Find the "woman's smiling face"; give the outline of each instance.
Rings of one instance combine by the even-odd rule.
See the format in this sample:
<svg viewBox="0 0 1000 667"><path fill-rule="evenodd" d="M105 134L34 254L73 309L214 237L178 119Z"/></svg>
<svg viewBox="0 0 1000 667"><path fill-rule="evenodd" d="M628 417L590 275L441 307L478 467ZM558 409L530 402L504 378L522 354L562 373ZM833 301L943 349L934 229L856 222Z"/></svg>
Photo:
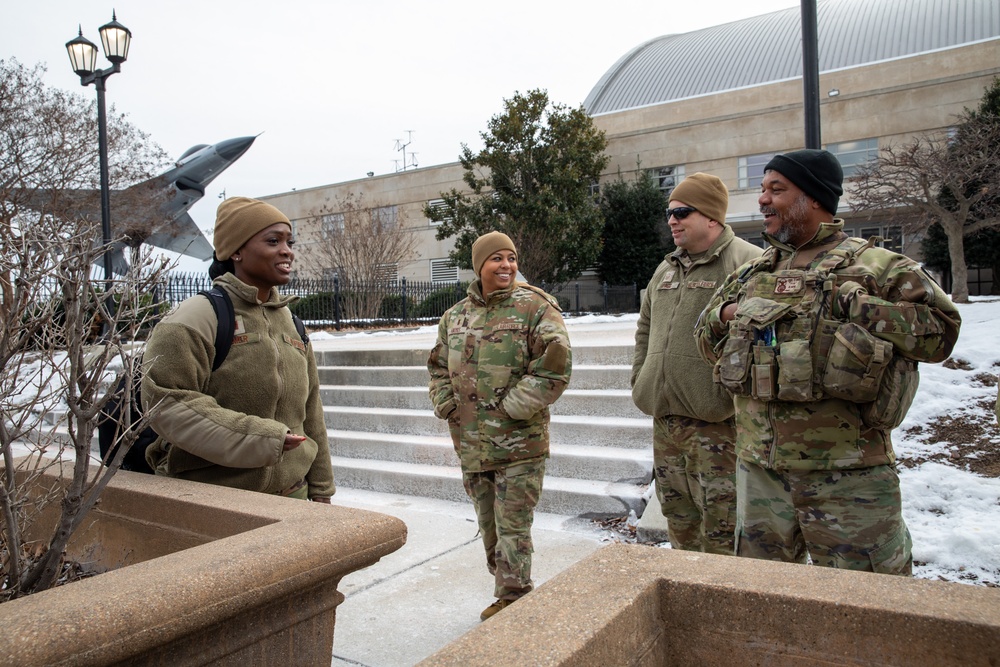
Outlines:
<svg viewBox="0 0 1000 667"><path fill-rule="evenodd" d="M482 267L480 274L483 295L485 296L493 292L510 287L516 278L518 269L517 256L513 250L500 250L487 258Z"/></svg>
<svg viewBox="0 0 1000 667"><path fill-rule="evenodd" d="M287 284L290 280L294 258L293 246L295 242L289 225L280 221L266 228L249 239L233 256L236 277L246 284L256 287L261 301L265 301L271 287Z"/></svg>

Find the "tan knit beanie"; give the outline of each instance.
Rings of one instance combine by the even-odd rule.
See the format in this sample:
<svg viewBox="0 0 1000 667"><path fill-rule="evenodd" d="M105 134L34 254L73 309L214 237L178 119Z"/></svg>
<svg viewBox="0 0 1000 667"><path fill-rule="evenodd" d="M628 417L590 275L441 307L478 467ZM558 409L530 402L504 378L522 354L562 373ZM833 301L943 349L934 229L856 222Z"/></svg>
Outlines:
<svg viewBox="0 0 1000 667"><path fill-rule="evenodd" d="M472 255L473 267L478 278L483 265L488 258L499 250L510 250L516 253L516 249L512 241L506 234L498 231L494 231L483 235L476 239L472 246Z"/></svg>
<svg viewBox="0 0 1000 667"><path fill-rule="evenodd" d="M226 261L251 238L264 229L276 223L284 223L292 227L289 219L275 207L262 201L244 197L232 197L225 200L219 205L214 230L214 243L216 258L221 261Z"/></svg>
<svg viewBox="0 0 1000 667"><path fill-rule="evenodd" d="M679 201L694 208L710 219L724 224L728 205L728 189L721 179L713 175L698 172L684 179L671 193L669 197L670 201Z"/></svg>

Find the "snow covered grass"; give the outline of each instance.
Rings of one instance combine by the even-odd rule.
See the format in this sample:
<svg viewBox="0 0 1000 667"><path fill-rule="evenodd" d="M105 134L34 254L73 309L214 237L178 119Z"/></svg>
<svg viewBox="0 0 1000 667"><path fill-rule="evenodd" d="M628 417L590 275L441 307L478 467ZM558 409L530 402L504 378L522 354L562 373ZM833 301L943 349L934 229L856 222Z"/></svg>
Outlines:
<svg viewBox="0 0 1000 667"><path fill-rule="evenodd" d="M991 409L997 397L996 375L1000 369L1000 348L997 344L997 329L1000 325L1000 300L974 296L972 303L960 306L963 322L959 340L952 354L952 360L943 364L920 364L921 380L913 405L902 425L892 433L900 465L900 475L905 519L912 534L915 577L1000 586L1000 477L979 475L969 469L973 458L997 455L1000 450L1000 432ZM977 443L961 448L957 445L968 426L977 423L983 427ZM931 424L942 419L955 419L953 426L934 429Z"/></svg>

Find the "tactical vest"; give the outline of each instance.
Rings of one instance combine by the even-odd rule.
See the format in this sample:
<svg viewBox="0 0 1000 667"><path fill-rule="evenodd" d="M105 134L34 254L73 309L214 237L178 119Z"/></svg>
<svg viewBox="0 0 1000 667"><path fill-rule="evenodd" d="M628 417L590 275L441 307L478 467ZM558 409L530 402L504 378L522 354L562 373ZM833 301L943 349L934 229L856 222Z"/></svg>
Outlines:
<svg viewBox="0 0 1000 667"><path fill-rule="evenodd" d="M729 335L715 368L714 378L736 396L749 396L761 401L813 402L829 398L841 399L859 404L863 421L871 427L894 429L903 419L916 390L917 376L915 363L893 353L893 343L878 338L857 324L832 319L832 303L837 279L833 272L840 267L850 265L856 256L871 246L875 240L848 238L807 269L776 270L777 252L774 248L744 269L739 278L743 297L729 326Z"/></svg>

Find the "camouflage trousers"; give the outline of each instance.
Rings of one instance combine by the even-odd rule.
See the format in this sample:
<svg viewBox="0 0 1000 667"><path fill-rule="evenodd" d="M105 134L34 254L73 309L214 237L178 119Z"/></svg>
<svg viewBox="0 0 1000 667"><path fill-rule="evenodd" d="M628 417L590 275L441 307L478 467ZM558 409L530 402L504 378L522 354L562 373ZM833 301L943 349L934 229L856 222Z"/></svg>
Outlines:
<svg viewBox="0 0 1000 667"><path fill-rule="evenodd" d="M806 563L808 558L814 564L827 567L909 576L912 572L911 538L901 514L901 499L898 476L894 465L883 465L859 469L810 471L774 471L740 459L737 470L737 555L761 559Z"/></svg>
<svg viewBox="0 0 1000 667"><path fill-rule="evenodd" d="M541 494L545 469L545 459L534 459L516 463L497 470L478 472L463 472L463 484L475 508L490 573L495 575L495 596L499 599L516 600L532 590L531 563L533 548L531 533L534 511Z"/></svg>
<svg viewBox="0 0 1000 667"><path fill-rule="evenodd" d="M654 419L653 465L657 498L668 524L668 534L672 548L732 555L734 551L734 539L736 503L734 478L736 461L734 444L735 433L733 420L713 423L687 417L668 416Z"/></svg>

